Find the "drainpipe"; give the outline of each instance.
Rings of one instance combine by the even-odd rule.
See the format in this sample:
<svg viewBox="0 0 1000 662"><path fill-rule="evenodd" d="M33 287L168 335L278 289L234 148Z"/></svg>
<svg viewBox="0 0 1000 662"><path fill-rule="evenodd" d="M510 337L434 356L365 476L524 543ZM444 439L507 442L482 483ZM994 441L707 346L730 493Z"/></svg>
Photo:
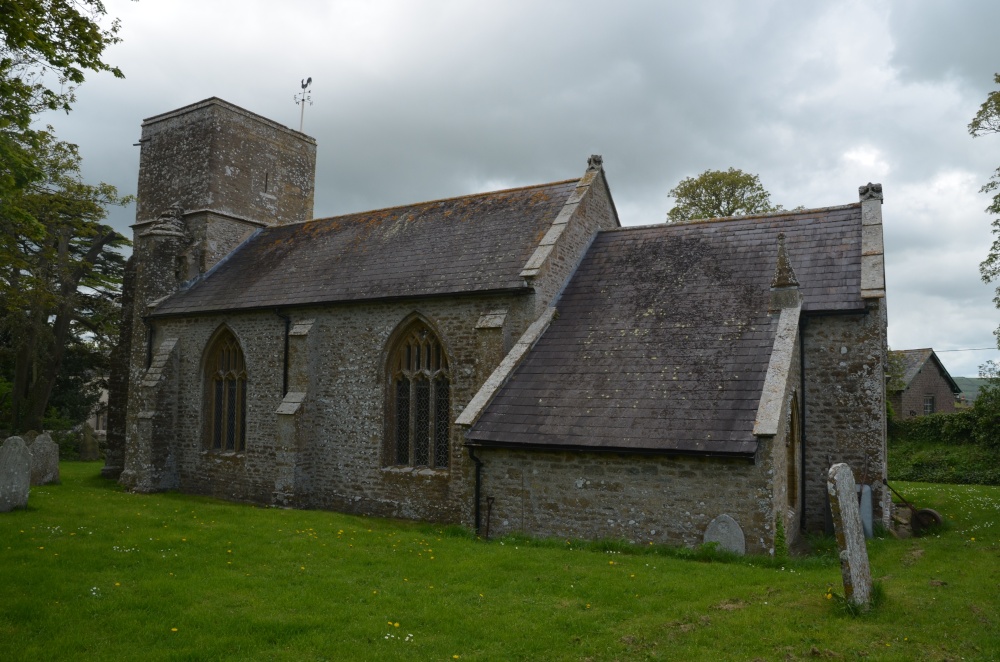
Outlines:
<svg viewBox="0 0 1000 662"><path fill-rule="evenodd" d="M481 509L480 505L481 483L481 470L484 463L475 455L473 446L468 446L468 452L470 457L475 463L474 505L475 530L477 537L480 533L481 525Z"/></svg>
<svg viewBox="0 0 1000 662"><path fill-rule="evenodd" d="M284 349L283 372L282 394L283 398L288 392L289 351L289 342L291 321L290 317L282 314L278 308L274 309L275 314L284 321Z"/></svg>
<svg viewBox="0 0 1000 662"><path fill-rule="evenodd" d="M151 366L153 356L154 334L154 330L151 322L148 316L143 316L141 319L147 329L146 367L147 371Z"/></svg>
<svg viewBox="0 0 1000 662"><path fill-rule="evenodd" d="M800 474L802 485L800 508L800 529L805 531L806 521L806 432L806 418L805 361L805 348L804 337L808 318L804 316L800 318L799 340L800 362L800 396L801 400L800 417Z"/></svg>

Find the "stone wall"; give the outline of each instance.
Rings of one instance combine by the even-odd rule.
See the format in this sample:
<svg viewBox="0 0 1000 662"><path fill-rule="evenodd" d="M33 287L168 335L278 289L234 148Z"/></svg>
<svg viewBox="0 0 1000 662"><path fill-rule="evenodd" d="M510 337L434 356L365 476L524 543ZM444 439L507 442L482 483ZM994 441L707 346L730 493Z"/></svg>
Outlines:
<svg viewBox="0 0 1000 662"><path fill-rule="evenodd" d="M152 442L170 447L151 451L153 475L173 472L178 489L230 499L436 521L472 523L471 468L458 429L452 431L450 466L447 471L388 466L386 447L386 361L393 332L418 316L439 333L451 367L451 417L453 421L495 365L476 367L482 362L503 358L499 352L481 354L483 329L476 328L483 315L504 309L503 328L490 327L489 332L518 337L532 320L533 297L506 295L423 300L404 303L372 303L280 311L290 319L288 394L283 393L285 321L272 311L154 321L156 337L164 343L176 343L176 384L161 381L155 388L165 395L155 407L144 403L150 419L171 415L163 410L176 409L170 440ZM231 330L244 350L248 376L247 449L242 453L207 451L207 431L204 354L222 324ZM159 349L151 371L159 379ZM141 383L149 385L154 381L148 372Z"/></svg>
<svg viewBox="0 0 1000 662"><path fill-rule="evenodd" d="M487 499L494 499L489 523L491 536L520 531L536 535L585 539L616 538L634 542L692 546L701 545L707 525L717 516L727 512L744 530L749 553L770 553L773 547L774 515L770 441L762 442L755 461L702 457L666 456L550 451L524 451L490 448L476 450L482 462L482 529L485 533Z"/></svg>
<svg viewBox="0 0 1000 662"><path fill-rule="evenodd" d="M826 477L831 464L845 462L851 467L859 484L866 483L873 487L874 519L887 524L892 511L889 496L881 481L886 477L885 414L886 316L884 299L869 299L865 313L803 317L805 383L804 387L805 495L806 530L819 530L824 527L826 514Z"/></svg>

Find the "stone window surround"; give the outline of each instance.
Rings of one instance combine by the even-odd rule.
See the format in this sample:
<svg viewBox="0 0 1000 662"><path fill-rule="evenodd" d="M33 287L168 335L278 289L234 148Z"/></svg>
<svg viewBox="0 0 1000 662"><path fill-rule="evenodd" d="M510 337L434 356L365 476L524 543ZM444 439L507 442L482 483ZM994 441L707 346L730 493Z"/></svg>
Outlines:
<svg viewBox="0 0 1000 662"><path fill-rule="evenodd" d="M383 454L383 471L394 474L427 476L448 476L451 457L451 391L453 384L450 366L449 352L440 334L432 323L421 314L414 313L402 321L390 336L384 362L385 412ZM428 430L426 463L417 463L414 439L416 420L416 383L414 377L429 382L427 420ZM398 463L397 430L397 389L403 377L410 383L407 416L409 444L409 458L407 463ZM444 405L448 422L441 438L437 418L440 414L438 402L440 381L444 383L446 400ZM427 348L434 347L433 356L421 355L419 368L414 369L417 362L416 354L405 355L407 346L413 347L413 341ZM443 446L448 456L442 464L437 456ZM408 357L412 364L404 367Z"/></svg>
<svg viewBox="0 0 1000 662"><path fill-rule="evenodd" d="M214 332L206 345L205 358L202 372L204 381L203 404L204 453L220 456L242 457L246 450L246 405L249 384L246 369L245 353L239 340L227 325L222 325ZM236 370L228 370L220 377L219 371L213 368L220 359L220 353L227 349L235 351ZM217 386L221 378L223 387L222 398L229 392L225 385L234 380L231 404L235 411L229 412L225 402L220 402ZM228 447L225 439L232 428L232 447ZM217 409L220 405L224 409L220 419L216 421Z"/></svg>

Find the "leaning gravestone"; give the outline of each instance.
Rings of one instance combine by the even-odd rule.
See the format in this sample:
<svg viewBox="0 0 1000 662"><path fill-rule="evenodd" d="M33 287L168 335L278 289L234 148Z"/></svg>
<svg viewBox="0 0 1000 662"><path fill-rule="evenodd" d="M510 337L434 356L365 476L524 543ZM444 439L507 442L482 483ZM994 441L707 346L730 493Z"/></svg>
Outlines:
<svg viewBox="0 0 1000 662"><path fill-rule="evenodd" d="M827 485L831 509L840 555L841 568L846 599L858 605L867 606L871 598L872 583L854 476L848 464L840 463L832 466L829 471Z"/></svg>
<svg viewBox="0 0 1000 662"><path fill-rule="evenodd" d="M39 435L28 447L31 457L31 486L58 483L60 478L59 469L59 447L46 432Z"/></svg>
<svg viewBox="0 0 1000 662"><path fill-rule="evenodd" d="M705 543L717 543L720 549L730 551L741 555L745 554L745 536L740 526L735 519L727 514L721 514L711 521L703 537Z"/></svg>
<svg viewBox="0 0 1000 662"><path fill-rule="evenodd" d="M7 439L0 448L0 512L8 512L17 508L23 508L27 505L30 486L31 464L31 455L23 440L19 437L15 436Z"/></svg>

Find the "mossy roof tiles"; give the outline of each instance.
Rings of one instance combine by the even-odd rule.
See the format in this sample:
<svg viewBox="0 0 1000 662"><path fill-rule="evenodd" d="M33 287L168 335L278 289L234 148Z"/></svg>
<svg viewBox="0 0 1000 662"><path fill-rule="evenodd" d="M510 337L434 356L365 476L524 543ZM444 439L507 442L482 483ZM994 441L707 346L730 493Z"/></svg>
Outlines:
<svg viewBox="0 0 1000 662"><path fill-rule="evenodd" d="M469 444L487 446L544 447L643 452L666 452L750 456L758 445L752 431L777 329L777 315L768 316L770 285L775 269L779 233L784 233L789 258L801 288L804 312L861 311L861 205L783 214L620 229L599 234L557 304L556 318L468 432Z"/></svg>
<svg viewBox="0 0 1000 662"><path fill-rule="evenodd" d="M562 182L441 200L262 229L199 282L157 305L154 316L173 315L405 297L417 297L529 288L518 274L578 183L576 179Z"/></svg>

